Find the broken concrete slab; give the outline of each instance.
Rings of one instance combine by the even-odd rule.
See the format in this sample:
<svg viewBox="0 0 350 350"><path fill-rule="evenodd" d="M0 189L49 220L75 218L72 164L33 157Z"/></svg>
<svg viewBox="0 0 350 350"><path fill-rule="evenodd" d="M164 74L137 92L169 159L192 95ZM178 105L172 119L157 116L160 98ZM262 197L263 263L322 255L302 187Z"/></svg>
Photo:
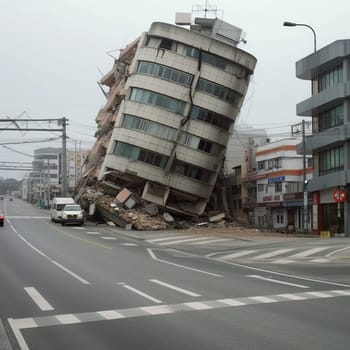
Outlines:
<svg viewBox="0 0 350 350"><path fill-rule="evenodd" d="M154 216L158 214L159 210L158 211L158 206L156 204L152 203L145 205L144 210L145 208L146 213L147 213L152 216Z"/></svg>
<svg viewBox="0 0 350 350"><path fill-rule="evenodd" d="M213 223L218 222L225 218L226 216L226 214L224 213L219 213L219 214L209 217L209 222Z"/></svg>
<svg viewBox="0 0 350 350"><path fill-rule="evenodd" d="M132 194L132 192L131 192L126 188L125 188L119 192L116 197L115 197L118 202L123 204Z"/></svg>

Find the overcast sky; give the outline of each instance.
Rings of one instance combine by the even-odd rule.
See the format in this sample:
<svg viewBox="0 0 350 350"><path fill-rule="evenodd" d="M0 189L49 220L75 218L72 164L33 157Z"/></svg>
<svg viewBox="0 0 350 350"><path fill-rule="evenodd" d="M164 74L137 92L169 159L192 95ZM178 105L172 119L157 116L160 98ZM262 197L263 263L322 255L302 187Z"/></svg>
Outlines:
<svg viewBox="0 0 350 350"><path fill-rule="evenodd" d="M119 51L143 32L148 30L152 22L158 21L174 23L176 12L191 12L194 6L204 6L207 1L185 0L167 1L161 0L135 1L101 0L0 0L0 118L15 118L21 115L25 118L60 118L65 117L69 119L68 136L73 140L81 140L82 147L89 147L94 143L95 118L105 99L96 83L112 66L113 60L107 53L118 56ZM218 7L217 17L243 29L246 34L247 43L239 46L257 58L258 63L237 124L267 129L270 134L281 135L286 132L289 125L301 122L301 117L295 116L296 104L310 96L310 83L295 78L295 62L313 52L313 33L306 27L282 27L284 21L305 23L313 27L317 35L317 49L339 39L350 39L350 0L278 0L246 0L242 1L222 0L213 0L209 5ZM8 145L12 150L1 146L5 142L46 139L55 136L51 133L21 133L0 130L0 160L23 161L30 162L33 158L14 152L15 150L29 154L36 148L54 146L59 148L60 144L47 143ZM0 176L21 178L24 173L0 171ZM68 147L73 148L75 143L69 142ZM194 16L203 15L196 12ZM0 127L6 126L1 122Z"/></svg>

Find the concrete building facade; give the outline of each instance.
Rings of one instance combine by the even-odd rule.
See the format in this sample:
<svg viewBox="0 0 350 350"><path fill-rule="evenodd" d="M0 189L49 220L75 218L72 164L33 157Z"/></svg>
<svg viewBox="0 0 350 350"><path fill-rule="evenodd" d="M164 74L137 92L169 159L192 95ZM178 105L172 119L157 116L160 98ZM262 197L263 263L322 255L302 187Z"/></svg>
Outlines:
<svg viewBox="0 0 350 350"><path fill-rule="evenodd" d="M122 51L112 70L101 79L101 84L109 87L106 104L100 111L97 117L98 128L97 141L89 156L86 171L102 180L109 174L120 185L141 188L141 195L144 200L157 204L175 212L188 213L192 215L201 215L204 211L216 184L219 173L223 170L225 151L237 116L241 108L256 61L255 57L237 47L240 40L240 29L217 19L198 19L190 29L165 23L154 22L148 31Z"/></svg>
<svg viewBox="0 0 350 350"><path fill-rule="evenodd" d="M304 171L302 155L296 154L297 146L301 141L301 137L291 137L280 140L258 147L256 151L256 158L257 170L255 176L251 176L256 180L256 192L257 190L256 204L254 210L255 226L269 228L280 230L300 231L304 230L304 216L303 179ZM308 157L307 167L306 171L307 175L307 179L310 179L312 171L311 164L311 157ZM311 230L311 201L308 205L309 211L308 216L308 230Z"/></svg>
<svg viewBox="0 0 350 350"><path fill-rule="evenodd" d="M313 199L312 205L313 211L313 228L316 232L323 231L329 231L333 233L344 233L350 237L350 207L349 203L350 185L350 40L338 40L328 45L308 56L296 62L296 76L301 79L310 80L312 87L312 96L297 104L297 115L312 117L313 135L307 137L305 150L300 146L299 151L313 154L313 176L308 185L308 191L312 193ZM340 203L335 202L335 195L339 191L348 196Z"/></svg>

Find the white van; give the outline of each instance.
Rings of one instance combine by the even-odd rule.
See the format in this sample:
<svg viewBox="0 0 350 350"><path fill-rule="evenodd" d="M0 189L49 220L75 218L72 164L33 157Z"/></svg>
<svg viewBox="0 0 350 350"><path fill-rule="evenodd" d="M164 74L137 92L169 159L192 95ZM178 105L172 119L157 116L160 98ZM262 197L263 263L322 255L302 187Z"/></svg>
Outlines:
<svg viewBox="0 0 350 350"><path fill-rule="evenodd" d="M54 197L51 207L51 221L56 222L61 222L62 220L62 213L63 209L66 204L75 204L73 198L67 197L56 197L55 199Z"/></svg>

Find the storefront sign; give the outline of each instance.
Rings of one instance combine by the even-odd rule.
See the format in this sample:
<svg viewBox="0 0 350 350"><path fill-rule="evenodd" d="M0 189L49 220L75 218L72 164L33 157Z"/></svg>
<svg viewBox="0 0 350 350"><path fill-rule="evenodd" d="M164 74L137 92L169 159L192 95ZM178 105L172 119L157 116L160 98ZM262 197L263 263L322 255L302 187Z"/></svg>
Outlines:
<svg viewBox="0 0 350 350"><path fill-rule="evenodd" d="M268 184L283 182L285 181L285 176L278 176L280 177L269 178L268 180Z"/></svg>

